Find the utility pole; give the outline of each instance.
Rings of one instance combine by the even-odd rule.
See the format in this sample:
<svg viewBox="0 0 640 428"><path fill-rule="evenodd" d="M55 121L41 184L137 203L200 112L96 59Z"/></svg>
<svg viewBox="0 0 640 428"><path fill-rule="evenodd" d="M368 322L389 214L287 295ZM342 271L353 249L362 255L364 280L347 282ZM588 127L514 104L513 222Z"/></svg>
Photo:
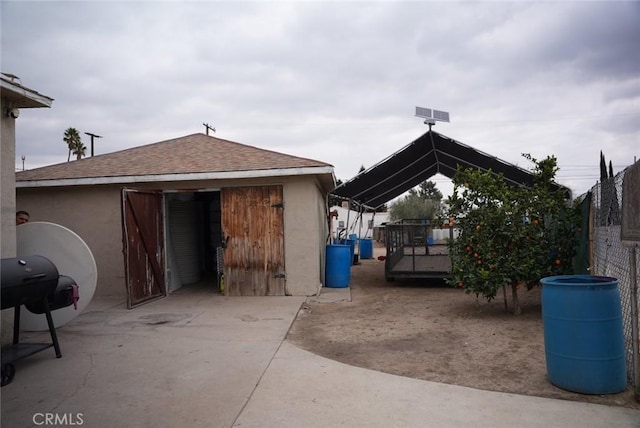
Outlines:
<svg viewBox="0 0 640 428"><path fill-rule="evenodd" d="M26 170L25 169L25 161L26 157L23 155L22 157L21 155L22 163L22 171Z"/></svg>
<svg viewBox="0 0 640 428"><path fill-rule="evenodd" d="M215 134L216 130L216 129L208 124L209 123L203 123L203 127L204 125L206 129L206 135L209 136L209 130L212 130Z"/></svg>
<svg viewBox="0 0 640 428"><path fill-rule="evenodd" d="M89 132L85 132L85 134L90 136L91 138L91 157L95 156L94 155L94 138L101 138L103 137Z"/></svg>

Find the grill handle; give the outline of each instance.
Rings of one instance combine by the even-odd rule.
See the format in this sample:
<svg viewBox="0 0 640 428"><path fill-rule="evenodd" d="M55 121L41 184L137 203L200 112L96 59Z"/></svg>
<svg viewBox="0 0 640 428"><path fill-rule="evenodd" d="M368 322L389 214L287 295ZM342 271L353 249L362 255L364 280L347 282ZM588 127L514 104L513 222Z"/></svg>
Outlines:
<svg viewBox="0 0 640 428"><path fill-rule="evenodd" d="M27 277L23 278L23 281L26 282L43 278L44 277L46 277L46 273L40 273Z"/></svg>

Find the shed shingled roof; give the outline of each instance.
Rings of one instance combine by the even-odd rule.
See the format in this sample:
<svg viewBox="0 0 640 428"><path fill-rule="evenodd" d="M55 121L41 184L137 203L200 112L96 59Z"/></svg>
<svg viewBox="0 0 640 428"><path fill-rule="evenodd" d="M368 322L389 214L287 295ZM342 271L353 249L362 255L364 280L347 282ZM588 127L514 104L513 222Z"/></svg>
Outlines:
<svg viewBox="0 0 640 428"><path fill-rule="evenodd" d="M110 153L20 172L16 173L16 181L21 183L32 181L78 179L178 174L214 173L282 169L333 167L328 163L267 150L198 133L178 138Z"/></svg>

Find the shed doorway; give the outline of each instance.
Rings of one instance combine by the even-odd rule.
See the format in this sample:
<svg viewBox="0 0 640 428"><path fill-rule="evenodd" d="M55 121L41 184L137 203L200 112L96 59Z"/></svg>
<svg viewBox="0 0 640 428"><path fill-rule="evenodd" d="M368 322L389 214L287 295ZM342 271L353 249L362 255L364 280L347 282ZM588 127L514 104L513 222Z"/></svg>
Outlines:
<svg viewBox="0 0 640 428"><path fill-rule="evenodd" d="M230 296L286 295L286 276L284 260L284 248L283 187L279 185L233 187L216 190L188 191L164 191L166 265L167 288L169 293L184 289L206 292L223 293Z"/></svg>
<svg viewBox="0 0 640 428"><path fill-rule="evenodd" d="M220 279L222 272L221 253L222 241L220 192L216 190L205 190L201 191L189 191L165 192L165 227L167 267L167 283L169 294L183 288L198 291L220 293Z"/></svg>

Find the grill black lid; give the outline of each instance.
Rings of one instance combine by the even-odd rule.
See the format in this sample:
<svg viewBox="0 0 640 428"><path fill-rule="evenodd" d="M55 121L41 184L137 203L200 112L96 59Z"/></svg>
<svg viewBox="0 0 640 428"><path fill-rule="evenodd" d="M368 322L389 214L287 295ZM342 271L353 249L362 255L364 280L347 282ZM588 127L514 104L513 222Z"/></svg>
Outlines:
<svg viewBox="0 0 640 428"><path fill-rule="evenodd" d="M0 272L1 297L0 295L1 308L3 309L41 300L55 291L58 282L59 274L55 265L48 259L42 256L35 255L31 256L16 258L7 258L1 259Z"/></svg>

